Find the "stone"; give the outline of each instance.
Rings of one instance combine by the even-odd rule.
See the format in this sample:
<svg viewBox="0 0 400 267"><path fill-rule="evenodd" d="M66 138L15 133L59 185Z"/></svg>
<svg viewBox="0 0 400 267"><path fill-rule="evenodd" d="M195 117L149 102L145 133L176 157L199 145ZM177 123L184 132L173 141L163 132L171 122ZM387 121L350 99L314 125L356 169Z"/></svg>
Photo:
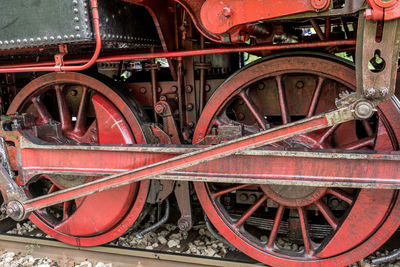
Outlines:
<svg viewBox="0 0 400 267"><path fill-rule="evenodd" d="M160 236L156 239L163 245L167 244L167 241L165 237L164 236Z"/></svg>
<svg viewBox="0 0 400 267"><path fill-rule="evenodd" d="M178 246L180 242L179 240L169 240L167 243L168 247L170 248Z"/></svg>

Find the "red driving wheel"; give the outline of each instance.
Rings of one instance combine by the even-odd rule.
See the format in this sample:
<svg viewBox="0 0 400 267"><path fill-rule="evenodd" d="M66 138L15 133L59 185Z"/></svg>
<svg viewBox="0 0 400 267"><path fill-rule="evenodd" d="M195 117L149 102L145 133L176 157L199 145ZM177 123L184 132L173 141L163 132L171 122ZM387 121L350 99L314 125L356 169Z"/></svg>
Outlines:
<svg viewBox="0 0 400 267"><path fill-rule="evenodd" d="M400 216L398 191L391 190L309 187L303 186L232 184L195 182L195 188L200 202L208 217L219 232L238 249L256 260L272 266L344 266L361 259L380 247L398 228ZM223 83L210 99L201 116L194 135L194 144L212 131L218 131L218 126L225 124L241 125L245 136L263 130L333 109L335 100L341 92L355 90L355 72L351 66L335 58L317 54L313 55L303 55L296 54L264 59L242 69ZM400 115L393 102L387 101L379 106L377 114L369 120L348 122L341 125L299 136L274 144L274 147L352 150L397 150L400 133L399 123ZM253 197L253 201L249 201L249 195Z"/></svg>
<svg viewBox="0 0 400 267"><path fill-rule="evenodd" d="M146 142L141 126L144 114L134 100L125 97L120 92L112 89L104 83L91 77L78 73L50 73L37 78L24 87L13 100L7 113L29 113L35 117L37 125L48 123L60 123L63 138L55 136L46 136L45 141L53 143L62 143L121 144L142 144ZM103 244L111 241L123 234L137 219L145 203L149 186L149 180L105 191L40 210L31 214L29 219L47 234L63 242L79 246L93 246ZM59 175L39 175L30 179L25 186L27 193L34 197L50 193L98 178L90 177Z"/></svg>

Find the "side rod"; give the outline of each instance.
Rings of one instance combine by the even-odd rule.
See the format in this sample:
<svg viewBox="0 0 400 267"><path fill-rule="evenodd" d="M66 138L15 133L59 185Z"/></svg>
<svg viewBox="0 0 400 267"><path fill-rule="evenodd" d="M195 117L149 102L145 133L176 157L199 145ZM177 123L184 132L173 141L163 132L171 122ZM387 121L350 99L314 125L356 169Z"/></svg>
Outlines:
<svg viewBox="0 0 400 267"><path fill-rule="evenodd" d="M89 195L96 192L100 192L105 190L122 186L132 183L162 175L172 171L186 168L208 161L228 156L243 150L252 149L283 140L298 135L325 128L340 123L354 119L354 114L348 106L321 115L299 121L265 131L249 136L247 136L218 145L209 147L196 151L174 157L169 159L136 169L102 178L91 182L74 187L62 190L51 194L35 198L22 202L25 214L42 208Z"/></svg>

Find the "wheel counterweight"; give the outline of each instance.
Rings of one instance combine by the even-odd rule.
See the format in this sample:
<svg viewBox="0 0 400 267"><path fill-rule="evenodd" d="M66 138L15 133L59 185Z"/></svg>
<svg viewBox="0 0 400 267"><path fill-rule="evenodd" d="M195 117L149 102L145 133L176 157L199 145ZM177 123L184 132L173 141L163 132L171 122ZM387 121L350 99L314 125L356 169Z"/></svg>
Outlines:
<svg viewBox="0 0 400 267"><path fill-rule="evenodd" d="M62 132L61 136L50 133L42 135L41 139L54 144L88 143L93 144L143 144L146 140L141 128L144 116L138 105L104 83L91 77L78 73L49 73L34 80L22 89L11 104L7 114L22 113L30 113L35 119L36 125L48 124L53 125L59 124ZM29 219L50 236L67 243L82 246L91 246L103 244L111 241L123 234L137 219L143 207L148 193L149 180L105 191L82 198L60 204L32 213ZM38 175L29 179L24 186L27 193L33 197L51 193L73 186L97 179L97 177L58 175Z"/></svg>

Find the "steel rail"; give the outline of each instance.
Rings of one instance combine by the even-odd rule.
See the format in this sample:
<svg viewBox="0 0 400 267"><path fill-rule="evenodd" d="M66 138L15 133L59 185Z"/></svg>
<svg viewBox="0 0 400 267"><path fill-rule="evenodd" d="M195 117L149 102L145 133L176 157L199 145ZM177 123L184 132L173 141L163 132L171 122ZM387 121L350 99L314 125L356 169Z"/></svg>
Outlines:
<svg viewBox="0 0 400 267"><path fill-rule="evenodd" d="M192 50L167 52L144 53L109 56L100 57L96 59L95 63L101 63L115 61L129 61L145 59L164 58L171 58L195 56L217 54L240 52L253 52L278 50L301 49L325 47L338 46L352 46L356 44L356 39L346 39L348 40L324 41L320 41L304 43L284 44L272 44L251 46L231 47L212 48ZM39 62L27 63L4 65L0 65L0 73L13 72L53 71L55 69L45 69L55 63L52 61L48 61L46 62ZM65 60L64 63L70 65L81 64L87 62L87 59L73 59L71 60ZM73 66L64 66L62 70L74 71ZM96 32L96 38L99 36Z"/></svg>
<svg viewBox="0 0 400 267"><path fill-rule="evenodd" d="M59 260L72 259L82 261L86 259L93 261L101 261L107 263L112 262L113 266L128 267L140 263L144 266L182 267L186 266L190 267L201 266L211 266L252 267L257 265L245 262L198 256L183 255L181 254L130 248L122 248L106 246L88 247L78 247L70 245L53 240L38 238L0 234L0 247L19 252L25 253L29 252L36 257L48 257L54 260Z"/></svg>
<svg viewBox="0 0 400 267"><path fill-rule="evenodd" d="M276 142L298 135L325 128L335 124L354 119L354 116L349 107L345 107L333 111L296 122L288 124L249 136L247 136L218 145L205 148L199 151L192 152L159 162L129 171L109 176L87 183L81 185L58 191L54 193L24 201L22 203L25 214L42 208L99 192L147 179L151 179L158 176L172 171L187 168L205 162L232 155L240 151L259 147Z"/></svg>

